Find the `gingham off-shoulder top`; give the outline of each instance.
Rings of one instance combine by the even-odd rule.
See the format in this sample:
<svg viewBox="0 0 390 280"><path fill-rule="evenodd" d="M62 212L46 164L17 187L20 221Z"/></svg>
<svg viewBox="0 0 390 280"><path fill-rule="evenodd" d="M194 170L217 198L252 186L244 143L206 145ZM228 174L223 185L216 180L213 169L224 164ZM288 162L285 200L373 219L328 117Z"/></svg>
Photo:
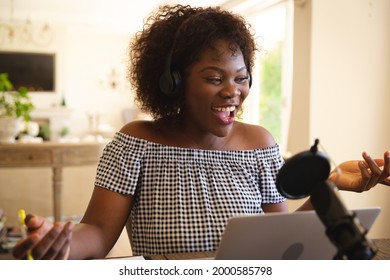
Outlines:
<svg viewBox="0 0 390 280"><path fill-rule="evenodd" d="M236 215L263 213L262 203L278 203L286 200L276 189L275 182L277 173L283 163L278 146L251 150L203 150L168 146L137 138L118 132L110 143L105 148L98 166L95 185L126 195L135 195L135 203L131 213L132 239L133 255L142 255L216 250L229 217Z"/></svg>

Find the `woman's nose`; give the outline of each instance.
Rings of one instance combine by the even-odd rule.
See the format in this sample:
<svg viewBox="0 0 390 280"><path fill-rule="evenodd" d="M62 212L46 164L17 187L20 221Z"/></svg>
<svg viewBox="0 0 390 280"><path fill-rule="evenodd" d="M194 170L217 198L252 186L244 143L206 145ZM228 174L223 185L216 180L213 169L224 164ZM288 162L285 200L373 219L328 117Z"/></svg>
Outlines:
<svg viewBox="0 0 390 280"><path fill-rule="evenodd" d="M221 91L221 95L225 98L232 98L240 95L241 93L240 89L235 85L230 83L229 83L224 86L224 87Z"/></svg>

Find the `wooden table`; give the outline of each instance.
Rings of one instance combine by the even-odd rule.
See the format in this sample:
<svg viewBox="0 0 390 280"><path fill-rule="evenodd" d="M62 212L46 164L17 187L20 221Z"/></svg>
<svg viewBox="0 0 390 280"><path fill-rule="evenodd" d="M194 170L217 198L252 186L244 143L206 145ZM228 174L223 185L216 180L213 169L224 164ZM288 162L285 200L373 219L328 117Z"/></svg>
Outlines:
<svg viewBox="0 0 390 280"><path fill-rule="evenodd" d="M14 143L0 144L0 168L29 167L48 167L52 168L53 176L52 175L53 198L53 213L55 221L60 221L62 216L61 209L62 175L62 168L69 166L77 166L97 164L101 155L106 142L91 142L71 143L49 142L38 143L40 144L20 143Z"/></svg>
<svg viewBox="0 0 390 280"><path fill-rule="evenodd" d="M183 260L200 259L198 260L205 259L211 259L215 256L216 252L212 251L208 252L204 252L182 253L167 254L159 255L152 255L147 257L149 260L149 258L153 260ZM375 239L372 241L374 241L378 249L378 251L373 260L390 260L390 239Z"/></svg>

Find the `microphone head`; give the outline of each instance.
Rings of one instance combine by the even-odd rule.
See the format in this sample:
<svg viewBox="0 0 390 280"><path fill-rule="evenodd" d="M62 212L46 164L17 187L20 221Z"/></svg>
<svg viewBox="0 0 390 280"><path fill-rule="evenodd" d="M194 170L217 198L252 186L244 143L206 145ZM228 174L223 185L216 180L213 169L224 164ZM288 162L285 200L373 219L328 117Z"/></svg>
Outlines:
<svg viewBox="0 0 390 280"><path fill-rule="evenodd" d="M287 198L294 199L302 198L310 195L313 189L318 183L327 179L330 172L330 165L328 157L323 153L319 151L314 151L310 150L299 153L288 159L282 167L279 172L276 179L276 187L281 194Z"/></svg>

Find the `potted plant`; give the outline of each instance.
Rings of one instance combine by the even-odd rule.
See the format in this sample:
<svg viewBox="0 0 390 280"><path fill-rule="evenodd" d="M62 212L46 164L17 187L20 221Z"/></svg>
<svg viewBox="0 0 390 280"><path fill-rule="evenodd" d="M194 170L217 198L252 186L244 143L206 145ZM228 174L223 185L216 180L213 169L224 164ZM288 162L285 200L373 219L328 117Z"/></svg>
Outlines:
<svg viewBox="0 0 390 280"><path fill-rule="evenodd" d="M27 88L23 87L15 90L11 82L8 77L8 73L0 73L0 142L13 142L18 134L20 130L21 125L20 121L29 122L31 118L31 112L34 108L34 106L30 99L30 97Z"/></svg>

